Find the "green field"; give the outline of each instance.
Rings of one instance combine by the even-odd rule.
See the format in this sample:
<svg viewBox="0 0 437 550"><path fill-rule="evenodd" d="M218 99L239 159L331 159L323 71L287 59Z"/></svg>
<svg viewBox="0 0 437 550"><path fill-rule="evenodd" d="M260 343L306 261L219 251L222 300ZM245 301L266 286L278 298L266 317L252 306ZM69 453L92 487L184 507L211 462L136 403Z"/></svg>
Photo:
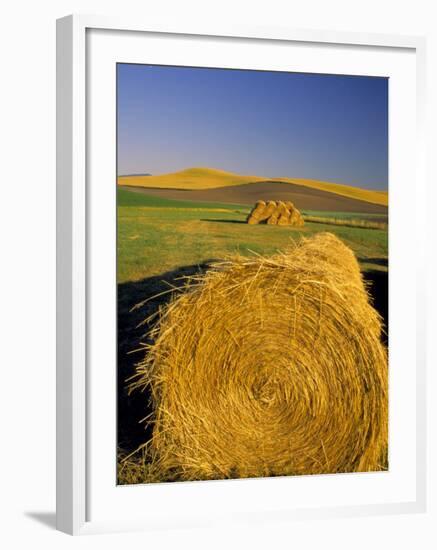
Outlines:
<svg viewBox="0 0 437 550"><path fill-rule="evenodd" d="M386 230L339 226L328 224L307 222L303 228L297 228L263 225L248 225L244 223L249 210L247 206L239 205L171 200L118 189L118 283L138 281L186 266L201 264L211 260L223 258L237 252L244 255L255 253L269 255L286 248L294 239L323 231L333 232L354 250L364 270L387 270L388 238ZM314 212L306 211L306 215L324 216L328 218L358 218L359 214L344 214L336 212ZM371 219L368 215L360 215L364 219Z"/></svg>

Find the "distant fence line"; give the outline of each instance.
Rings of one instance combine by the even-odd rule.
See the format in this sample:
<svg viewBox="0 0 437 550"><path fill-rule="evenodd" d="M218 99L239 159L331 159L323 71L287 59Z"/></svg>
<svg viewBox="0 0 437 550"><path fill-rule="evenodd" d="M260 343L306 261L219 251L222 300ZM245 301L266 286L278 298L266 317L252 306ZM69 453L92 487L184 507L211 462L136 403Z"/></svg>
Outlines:
<svg viewBox="0 0 437 550"><path fill-rule="evenodd" d="M331 225L335 225L342 226L384 230L388 228L388 222L380 222L363 219L349 219L330 217L323 217L307 215L304 214L303 217L305 221L312 223L319 223Z"/></svg>

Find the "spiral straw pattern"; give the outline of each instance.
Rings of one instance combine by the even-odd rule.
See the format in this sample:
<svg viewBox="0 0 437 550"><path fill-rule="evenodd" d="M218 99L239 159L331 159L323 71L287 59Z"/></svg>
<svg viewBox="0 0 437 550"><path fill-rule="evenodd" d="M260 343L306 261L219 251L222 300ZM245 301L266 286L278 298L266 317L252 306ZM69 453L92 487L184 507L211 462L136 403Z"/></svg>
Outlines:
<svg viewBox="0 0 437 550"><path fill-rule="evenodd" d="M155 475L159 480L191 480L367 471L386 469L388 434L387 354L381 339L381 319L371 305L353 252L332 234L324 233L304 240L293 248L270 257L235 258L215 265L206 274L188 280L186 291L175 297L163 311L151 335L153 339L137 372L133 387L150 387L154 409L153 434L147 453Z"/></svg>

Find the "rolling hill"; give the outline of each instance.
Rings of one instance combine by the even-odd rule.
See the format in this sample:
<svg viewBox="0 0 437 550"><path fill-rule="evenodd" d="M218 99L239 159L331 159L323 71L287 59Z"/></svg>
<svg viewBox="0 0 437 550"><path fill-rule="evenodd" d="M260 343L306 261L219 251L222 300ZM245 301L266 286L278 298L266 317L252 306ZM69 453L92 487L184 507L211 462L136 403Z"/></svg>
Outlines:
<svg viewBox="0 0 437 550"><path fill-rule="evenodd" d="M118 176L118 184L122 186L145 188L150 189L199 191L226 189L236 186L249 186L262 183L265 198L270 199L268 186L275 184L285 184L290 185L289 191L292 191L294 187L307 189L350 199L384 207L388 206L388 192L369 190L341 184L309 179L281 177L277 178L268 178L257 176L235 174L230 172L208 168L190 168L175 173L152 176Z"/></svg>
<svg viewBox="0 0 437 550"><path fill-rule="evenodd" d="M216 188L195 190L163 188L154 188L119 186L120 189L130 190L130 195L141 195L163 200L175 200L186 203L199 202L217 203L246 205L250 207L258 200L278 200L291 201L302 210L366 213L388 215L386 206L363 201L339 195L335 193L304 186L277 182L260 182Z"/></svg>

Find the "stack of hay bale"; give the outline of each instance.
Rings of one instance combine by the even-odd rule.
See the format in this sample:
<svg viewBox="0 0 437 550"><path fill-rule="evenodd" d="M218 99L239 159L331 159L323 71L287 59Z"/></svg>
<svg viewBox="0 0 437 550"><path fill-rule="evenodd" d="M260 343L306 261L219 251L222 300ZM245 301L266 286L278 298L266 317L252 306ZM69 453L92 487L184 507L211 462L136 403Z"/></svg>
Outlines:
<svg viewBox="0 0 437 550"><path fill-rule="evenodd" d="M300 227L304 225L304 221L298 209L289 201L285 202L281 201L276 202L271 200L267 202L260 200L254 206L247 219L247 224L256 224L265 223L271 225L289 225L297 227Z"/></svg>

